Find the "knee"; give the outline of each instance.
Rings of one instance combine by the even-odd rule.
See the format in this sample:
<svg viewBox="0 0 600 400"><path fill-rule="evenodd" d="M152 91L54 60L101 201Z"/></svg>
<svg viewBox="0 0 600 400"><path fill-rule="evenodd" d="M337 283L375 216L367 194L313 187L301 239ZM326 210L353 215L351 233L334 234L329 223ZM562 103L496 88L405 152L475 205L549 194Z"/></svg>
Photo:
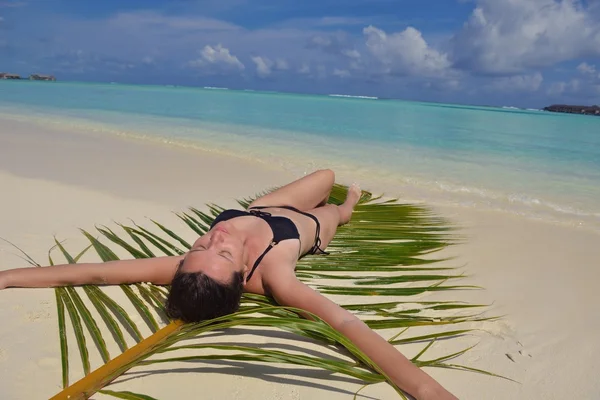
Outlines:
<svg viewBox="0 0 600 400"><path fill-rule="evenodd" d="M332 185L335 181L335 173L333 170L329 169L321 169L316 172L323 176L329 181L330 181Z"/></svg>

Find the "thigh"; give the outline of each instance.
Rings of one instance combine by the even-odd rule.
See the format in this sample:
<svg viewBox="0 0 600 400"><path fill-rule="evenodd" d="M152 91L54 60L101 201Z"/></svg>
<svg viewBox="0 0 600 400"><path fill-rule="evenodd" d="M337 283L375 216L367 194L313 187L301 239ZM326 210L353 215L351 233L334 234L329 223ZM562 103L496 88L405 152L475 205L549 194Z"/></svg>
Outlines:
<svg viewBox="0 0 600 400"><path fill-rule="evenodd" d="M294 207L302 211L307 211L326 203L334 183L335 179L334 171L328 170L319 170L259 198L252 202L250 206L274 207L283 205Z"/></svg>
<svg viewBox="0 0 600 400"><path fill-rule="evenodd" d="M327 204L327 205L310 210L308 212L313 215L319 220L320 226L321 249L325 249L331 241L335 235L340 222L340 213L337 205Z"/></svg>

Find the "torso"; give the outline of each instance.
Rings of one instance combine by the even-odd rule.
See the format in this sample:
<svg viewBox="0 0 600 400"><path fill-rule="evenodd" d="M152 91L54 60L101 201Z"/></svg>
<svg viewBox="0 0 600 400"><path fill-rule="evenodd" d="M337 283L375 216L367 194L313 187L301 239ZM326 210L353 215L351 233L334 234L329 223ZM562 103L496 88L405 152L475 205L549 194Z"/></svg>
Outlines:
<svg viewBox="0 0 600 400"><path fill-rule="evenodd" d="M267 295L268 291L263 278L273 269L289 268L293 271L300 256L308 252L314 246L316 223L308 217L290 210L274 207L259 210L275 216L282 216L290 219L295 225L300 236L300 240L290 239L281 241L270 250L265 256L246 285L245 290L252 293ZM253 231L252 239L245 244L248 252L250 268L271 242L273 235L271 228L265 220L254 216L242 216L228 220L239 229Z"/></svg>

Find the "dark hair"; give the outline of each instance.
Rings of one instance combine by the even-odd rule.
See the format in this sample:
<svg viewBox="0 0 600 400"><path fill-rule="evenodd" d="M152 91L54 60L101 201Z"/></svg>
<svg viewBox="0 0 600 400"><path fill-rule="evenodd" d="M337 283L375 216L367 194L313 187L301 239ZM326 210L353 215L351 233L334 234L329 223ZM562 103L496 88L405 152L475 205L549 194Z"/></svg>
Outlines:
<svg viewBox="0 0 600 400"><path fill-rule="evenodd" d="M185 322L198 322L215 318L236 312L238 310L243 290L243 273L234 271L230 284L223 284L200 272L192 273L181 272L179 267L172 282L166 305L167 315L173 319L179 319Z"/></svg>

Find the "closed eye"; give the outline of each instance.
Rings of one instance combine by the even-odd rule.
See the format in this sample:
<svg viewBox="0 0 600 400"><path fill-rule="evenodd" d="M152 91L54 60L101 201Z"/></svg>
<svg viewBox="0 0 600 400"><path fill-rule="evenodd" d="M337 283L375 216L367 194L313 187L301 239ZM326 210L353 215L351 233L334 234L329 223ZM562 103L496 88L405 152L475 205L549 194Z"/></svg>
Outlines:
<svg viewBox="0 0 600 400"><path fill-rule="evenodd" d="M224 250L220 252L220 255L229 260L230 261L232 261L233 257L231 253L229 251L225 250Z"/></svg>
<svg viewBox="0 0 600 400"><path fill-rule="evenodd" d="M219 255L224 258L231 262L233 262L233 256L230 251L225 250L223 250L219 252ZM208 249L200 245L190 251L205 251Z"/></svg>

